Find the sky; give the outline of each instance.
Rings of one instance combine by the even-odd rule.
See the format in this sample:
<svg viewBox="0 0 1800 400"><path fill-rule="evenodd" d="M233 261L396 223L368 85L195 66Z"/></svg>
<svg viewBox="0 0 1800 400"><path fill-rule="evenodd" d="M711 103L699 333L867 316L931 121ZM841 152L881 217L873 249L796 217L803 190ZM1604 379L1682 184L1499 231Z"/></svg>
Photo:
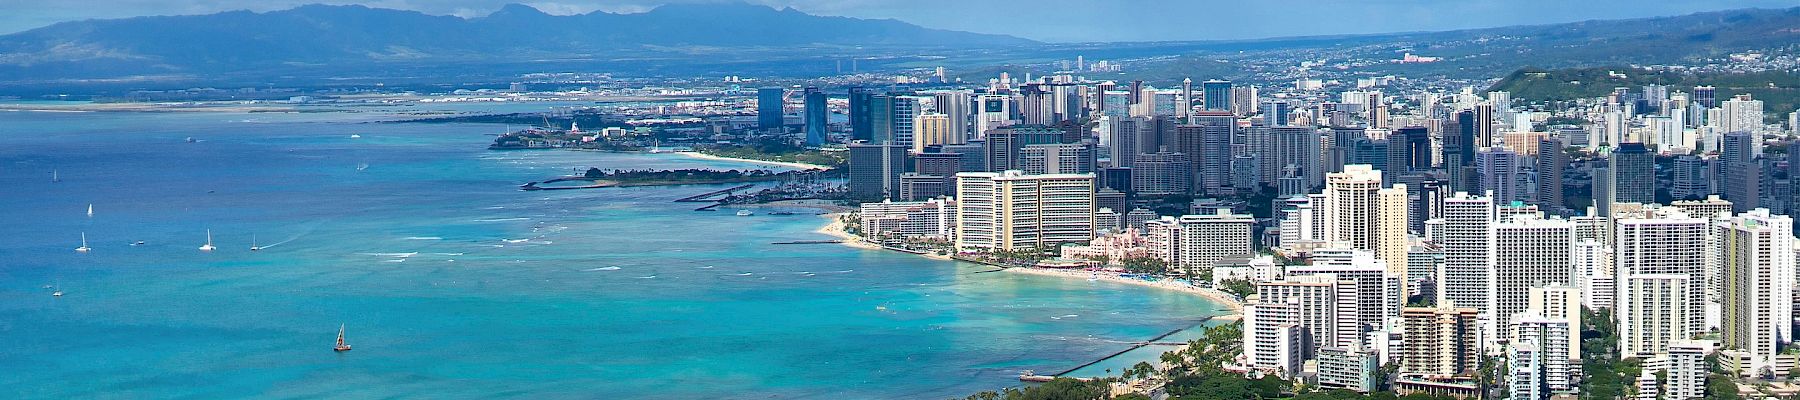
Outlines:
<svg viewBox="0 0 1800 400"><path fill-rule="evenodd" d="M1591 20L1663 16L1742 8L1783 8L1800 6L1799 0L310 0L0 0L0 33L12 33L70 20L120 18L150 15L203 14L231 10L272 11L309 3L352 4L420 11L429 14L479 17L510 3L528 4L551 14L568 15L595 11L643 12L662 4L740 1L777 7L790 7L813 14L871 18L891 18L933 28L1011 35L1048 42L1079 42L1246 39L1291 36L1430 31Z"/></svg>

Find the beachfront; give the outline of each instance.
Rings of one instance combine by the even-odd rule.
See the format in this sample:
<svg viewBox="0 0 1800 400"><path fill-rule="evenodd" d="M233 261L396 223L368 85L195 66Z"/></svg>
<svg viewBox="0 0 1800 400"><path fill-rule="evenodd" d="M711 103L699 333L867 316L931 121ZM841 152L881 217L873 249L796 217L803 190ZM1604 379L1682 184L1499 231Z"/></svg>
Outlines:
<svg viewBox="0 0 1800 400"><path fill-rule="evenodd" d="M1218 318L1234 318L1242 312L1242 302L1234 296L1218 290L1191 285L1183 281L1167 278L1150 280L1111 271L1091 271L1083 269L1057 269L1026 267L1011 267L1002 269L1008 272L1060 277L1074 279L1093 279L1110 282L1149 287L1180 292L1200 296L1217 303L1232 311L1234 314ZM844 245L868 250L887 250L881 246L863 241L860 237L847 232L841 219L844 213L823 214L828 221L825 225L819 228L815 232L839 238ZM910 253L929 258L948 261L955 261L952 257L930 253Z"/></svg>

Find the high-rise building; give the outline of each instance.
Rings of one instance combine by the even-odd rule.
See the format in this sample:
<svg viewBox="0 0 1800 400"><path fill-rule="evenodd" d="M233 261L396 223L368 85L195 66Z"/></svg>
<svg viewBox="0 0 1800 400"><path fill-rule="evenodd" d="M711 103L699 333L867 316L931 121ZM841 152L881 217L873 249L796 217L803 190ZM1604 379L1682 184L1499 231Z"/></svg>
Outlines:
<svg viewBox="0 0 1800 400"><path fill-rule="evenodd" d="M1095 162L1093 145L1086 143L1057 143L1055 144L1030 144L1022 147L1019 157L1019 168L1027 174L1090 174L1095 172Z"/></svg>
<svg viewBox="0 0 1800 400"><path fill-rule="evenodd" d="M1231 108L1232 82L1223 80L1208 80L1202 83L1202 87L1204 94L1204 109L1210 111L1224 111L1229 112Z"/></svg>
<svg viewBox="0 0 1800 400"><path fill-rule="evenodd" d="M1326 276L1353 282L1357 295L1357 309L1346 318L1337 321L1338 339L1330 345L1341 346L1355 346L1360 344L1364 332L1387 330L1392 327L1390 322L1399 317L1401 308L1405 305L1406 288L1405 275L1389 271L1385 264L1368 251L1341 248L1322 248L1313 250L1311 264L1288 266L1286 272L1288 277L1305 276Z"/></svg>
<svg viewBox="0 0 1800 400"><path fill-rule="evenodd" d="M974 138L983 138L992 130L1017 123L1017 117L1014 111L1014 101L1010 96L995 94L987 94L976 97L974 104Z"/></svg>
<svg viewBox="0 0 1800 400"><path fill-rule="evenodd" d="M960 143L973 136L970 132L972 110L973 94L964 90L932 92L934 111L947 117L948 123L948 131L955 138L954 142Z"/></svg>
<svg viewBox="0 0 1800 400"><path fill-rule="evenodd" d="M1741 132L1762 133L1764 125L1764 110L1762 101L1752 99L1749 94L1741 94L1720 104L1721 118L1717 122L1719 127L1727 132Z"/></svg>
<svg viewBox="0 0 1800 400"><path fill-rule="evenodd" d="M928 147L936 145L947 145L962 144L964 137L953 130L950 117L940 113L925 113L917 116L914 123L915 132L912 149L916 153L924 153Z"/></svg>
<svg viewBox="0 0 1800 400"><path fill-rule="evenodd" d="M1431 140L1428 128L1421 126L1401 127L1388 137L1390 157L1388 164L1389 169L1383 170L1394 177L1413 171L1425 171L1434 167Z"/></svg>
<svg viewBox="0 0 1800 400"><path fill-rule="evenodd" d="M1560 215L1565 208L1563 180L1565 169L1569 162L1567 154L1563 151L1564 145L1562 139L1552 138L1543 138L1538 141L1538 147L1536 163L1537 185L1535 204L1545 211Z"/></svg>
<svg viewBox="0 0 1800 400"><path fill-rule="evenodd" d="M1721 140L1721 151L1717 161L1718 181L1725 200L1731 201L1734 206L1734 212L1745 212L1761 207L1761 179L1763 174L1759 157L1761 150L1759 135L1741 131L1732 131L1724 134Z"/></svg>
<svg viewBox="0 0 1800 400"><path fill-rule="evenodd" d="M808 146L821 146L827 141L828 125L828 114L826 93L815 87L808 87L804 92L803 113L805 128L805 141Z"/></svg>
<svg viewBox="0 0 1800 400"><path fill-rule="evenodd" d="M1404 186L1382 188L1382 172L1367 165L1347 165L1344 172L1329 174L1326 179L1324 216L1326 241L1347 243L1351 248L1373 252L1381 260L1386 263L1389 270L1405 277L1407 268L1406 263L1407 240L1406 236L1407 212L1406 190Z"/></svg>
<svg viewBox="0 0 1800 400"><path fill-rule="evenodd" d="M1506 377L1509 399L1526 400L1548 400L1551 394L1547 379L1549 374L1546 353L1537 342L1527 339L1511 343L1508 348L1507 359L1508 365Z"/></svg>
<svg viewBox="0 0 1800 400"><path fill-rule="evenodd" d="M1231 89L1231 102L1230 111L1239 116L1247 116L1257 111L1256 107L1259 101L1258 96L1258 88L1254 86L1238 86Z"/></svg>
<svg viewBox="0 0 1800 400"><path fill-rule="evenodd" d="M1131 169L1131 190L1139 195L1154 196L1185 194L1192 192L1193 167L1186 154L1161 151L1155 153L1141 154L1137 156L1136 166Z"/></svg>
<svg viewBox="0 0 1800 400"><path fill-rule="evenodd" d="M775 129L783 127L784 89L777 87L758 88L757 107L758 129Z"/></svg>
<svg viewBox="0 0 1800 400"><path fill-rule="evenodd" d="M1482 196L1471 196L1465 193L1457 193L1443 201L1443 231L1440 246L1444 252L1445 262L1438 276L1439 281L1437 304L1454 304L1458 307L1467 307L1475 309L1485 317L1492 318L1492 294L1489 289L1493 283L1489 261L1493 250L1492 226L1495 221L1495 206L1490 198Z"/></svg>
<svg viewBox="0 0 1800 400"><path fill-rule="evenodd" d="M1693 101L1698 104L1706 108L1712 108L1719 107L1716 97L1716 88L1712 86L1695 86L1693 93Z"/></svg>
<svg viewBox="0 0 1800 400"><path fill-rule="evenodd" d="M911 148L915 139L917 116L928 111L926 105L932 98L924 96L902 95L891 97L892 110L890 119L891 125L892 143Z"/></svg>
<svg viewBox="0 0 1800 400"><path fill-rule="evenodd" d="M1319 306L1319 300L1301 296L1275 298L1265 301L1259 298L1244 305L1243 318L1243 343L1244 355L1248 368L1280 376L1291 376L1300 372L1303 364L1310 354L1313 333L1307 330L1308 322L1307 317L1315 315L1319 311L1308 308ZM1332 301L1328 298L1322 301L1325 306L1330 306Z"/></svg>
<svg viewBox="0 0 1800 400"><path fill-rule="evenodd" d="M1474 174L1475 149L1478 147L1475 112L1467 110L1456 113L1453 127L1443 132L1442 161L1449 178L1453 192L1465 192L1476 193L1477 181Z"/></svg>
<svg viewBox="0 0 1800 400"><path fill-rule="evenodd" d="M1351 335L1339 334L1340 320L1350 326L1355 326L1354 318L1357 308L1356 291L1352 282L1337 279L1331 276L1296 276L1268 282L1256 282L1256 304L1282 303L1298 305L1298 324L1307 335L1305 341L1308 345L1305 349L1306 358L1311 359L1315 350L1321 347L1335 345L1337 341Z"/></svg>
<svg viewBox="0 0 1800 400"><path fill-rule="evenodd" d="M1655 156L1643 143L1625 142L1618 145L1609 159L1613 176L1614 194L1613 201L1645 204L1656 203L1656 189Z"/></svg>
<svg viewBox="0 0 1800 400"><path fill-rule="evenodd" d="M1671 197L1675 200L1698 199L1714 193L1711 183L1710 160L1691 155L1684 155L1676 158L1672 164L1673 178L1670 189Z"/></svg>
<svg viewBox="0 0 1800 400"><path fill-rule="evenodd" d="M1021 156L1025 147L1029 145L1062 143L1063 131L1043 125L1014 125L995 129L987 133L985 141L987 170L991 172L1022 169Z"/></svg>
<svg viewBox="0 0 1800 400"><path fill-rule="evenodd" d="M869 98L869 118L871 129L869 144L897 144L895 130L895 117L894 110L896 102L894 96L889 94L872 94Z"/></svg>
<svg viewBox="0 0 1800 400"><path fill-rule="evenodd" d="M1027 175L1017 170L999 172L966 172L957 174L957 190L959 206L956 246L959 250L1009 250L1051 248L1062 243L1085 242L1093 236L1094 190L1092 174Z"/></svg>
<svg viewBox="0 0 1800 400"><path fill-rule="evenodd" d="M1689 275L1683 274L1633 274L1622 276L1620 283L1620 294L1615 312L1618 323L1618 333L1621 358L1646 358L1665 353L1672 341L1688 339L1693 333L1690 323L1688 294L1690 285Z"/></svg>
<svg viewBox="0 0 1800 400"><path fill-rule="evenodd" d="M852 141L861 141L873 143L875 138L873 123L875 108L873 103L875 94L872 90L861 87L853 87L849 89L848 106L848 117L852 133Z"/></svg>
<svg viewBox="0 0 1800 400"><path fill-rule="evenodd" d="M1322 185L1325 172L1322 167L1321 136L1309 127L1282 127L1269 128L1275 147L1274 151L1269 152L1268 158L1277 169L1276 178L1292 177L1297 179L1300 185L1293 193L1281 193L1285 195L1312 193Z"/></svg>
<svg viewBox="0 0 1800 400"><path fill-rule="evenodd" d="M850 194L854 198L865 200L896 199L900 196L900 175L906 172L906 147L892 144L873 144L853 143L848 146L848 180L847 184Z"/></svg>
<svg viewBox="0 0 1800 400"><path fill-rule="evenodd" d="M1481 361L1480 331L1477 321L1477 311L1472 308L1445 305L1436 308L1424 307L1407 307L1402 310L1404 352L1400 358L1400 373L1407 375L1474 377Z"/></svg>
<svg viewBox="0 0 1800 400"><path fill-rule="evenodd" d="M1492 147L1497 145L1496 140L1500 137L1496 134L1495 119L1495 108L1493 104L1489 103L1479 103L1472 108L1474 120L1473 122L1475 131L1476 144L1478 148Z"/></svg>
<svg viewBox="0 0 1800 400"><path fill-rule="evenodd" d="M1512 332L1512 319L1529 308L1529 294L1531 289L1547 285L1569 285L1576 282L1573 275L1574 227L1572 223L1559 219L1541 219L1529 216L1520 216L1502 220L1492 225L1493 249L1490 263L1494 278L1493 297L1493 315L1497 323L1495 333Z"/></svg>
<svg viewBox="0 0 1800 400"><path fill-rule="evenodd" d="M1170 265L1183 267L1189 275L1196 276L1208 275L1216 262L1227 257L1246 256L1253 254L1253 228L1256 220L1250 215L1232 214L1225 210L1219 210L1216 214L1184 215L1177 220L1180 230L1177 240L1178 262Z"/></svg>
<svg viewBox="0 0 1800 400"><path fill-rule="evenodd" d="M1750 370L1777 369L1775 358L1783 346L1793 340L1793 294L1796 274L1793 223L1789 216L1771 215L1767 209L1758 209L1723 220L1716 226L1720 240L1719 263L1723 273L1721 304L1722 347L1745 353L1750 360Z"/></svg>
<svg viewBox="0 0 1800 400"><path fill-rule="evenodd" d="M1581 277L1582 298L1586 307L1596 309L1614 307L1617 290L1615 283L1616 278L1611 260L1612 252L1610 247L1596 238L1582 238L1577 242L1573 256L1573 268Z"/></svg>
<svg viewBox="0 0 1800 400"><path fill-rule="evenodd" d="M1264 124L1268 126L1289 126L1290 122L1290 115L1293 111L1293 107L1292 103L1286 100L1270 100L1262 103L1261 112Z"/></svg>
<svg viewBox="0 0 1800 400"><path fill-rule="evenodd" d="M1575 383L1581 381L1581 320L1582 304L1581 287L1554 285L1530 289L1530 305L1525 313L1514 316L1512 336L1516 342L1521 336L1533 338L1548 354L1549 384L1553 390L1563 391L1572 388Z"/></svg>
<svg viewBox="0 0 1800 400"><path fill-rule="evenodd" d="M1688 340L1677 340L1670 344L1664 365L1666 380L1663 399L1698 399L1706 397L1706 381L1711 371L1705 358L1712 353L1713 347L1708 341Z"/></svg>
<svg viewBox="0 0 1800 400"><path fill-rule="evenodd" d="M1705 270L1709 219L1691 217L1680 210L1670 207L1658 207L1627 215L1616 215L1612 231L1615 241L1613 258L1620 292L1616 298L1621 310L1644 306L1625 303L1634 300L1629 294L1629 277L1643 275L1679 275L1687 278L1678 284L1685 291L1679 298L1686 302L1677 309L1685 320L1681 327L1690 330L1670 337L1681 340L1705 330L1705 295L1706 279ZM1639 350L1661 352L1666 346L1666 340L1643 345Z"/></svg>
<svg viewBox="0 0 1800 400"><path fill-rule="evenodd" d="M1526 200L1519 154L1502 147L1490 147L1477 153L1476 168L1479 172L1480 189L1491 197L1496 204L1509 204Z"/></svg>

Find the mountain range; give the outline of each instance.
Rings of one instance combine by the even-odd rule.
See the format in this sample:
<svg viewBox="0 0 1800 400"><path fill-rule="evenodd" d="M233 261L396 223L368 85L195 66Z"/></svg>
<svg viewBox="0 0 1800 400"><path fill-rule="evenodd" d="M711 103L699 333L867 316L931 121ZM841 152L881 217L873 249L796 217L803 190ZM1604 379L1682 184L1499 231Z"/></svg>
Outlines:
<svg viewBox="0 0 1800 400"><path fill-rule="evenodd" d="M563 16L551 15L529 6L512 4L484 17L464 18L361 6L308 5L286 10L260 13L239 11L203 15L163 16L65 22L0 37L0 79L48 79L228 72L290 66L351 66L375 63L516 61L523 60L652 58L745 49L858 48L924 48L958 46L988 47L1034 44L1029 40L1008 36L930 29L895 20L816 16L794 10L738 3L665 5L643 13L621 14L602 12Z"/></svg>

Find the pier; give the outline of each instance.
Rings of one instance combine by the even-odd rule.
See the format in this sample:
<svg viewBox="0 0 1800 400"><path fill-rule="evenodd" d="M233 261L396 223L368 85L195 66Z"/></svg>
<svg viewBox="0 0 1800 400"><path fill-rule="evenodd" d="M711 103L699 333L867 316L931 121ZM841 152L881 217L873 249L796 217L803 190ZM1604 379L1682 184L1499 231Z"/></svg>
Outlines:
<svg viewBox="0 0 1800 400"><path fill-rule="evenodd" d="M674 200L674 202L708 202L717 201L720 199L711 199L714 197L721 197L728 196L736 191L747 189L756 186L753 184L744 184L738 186L709 192Z"/></svg>
<svg viewBox="0 0 1800 400"><path fill-rule="evenodd" d="M776 245L787 245L810 244L833 244L842 243L842 240L807 240L803 241L798 241L776 242L770 243Z"/></svg>

